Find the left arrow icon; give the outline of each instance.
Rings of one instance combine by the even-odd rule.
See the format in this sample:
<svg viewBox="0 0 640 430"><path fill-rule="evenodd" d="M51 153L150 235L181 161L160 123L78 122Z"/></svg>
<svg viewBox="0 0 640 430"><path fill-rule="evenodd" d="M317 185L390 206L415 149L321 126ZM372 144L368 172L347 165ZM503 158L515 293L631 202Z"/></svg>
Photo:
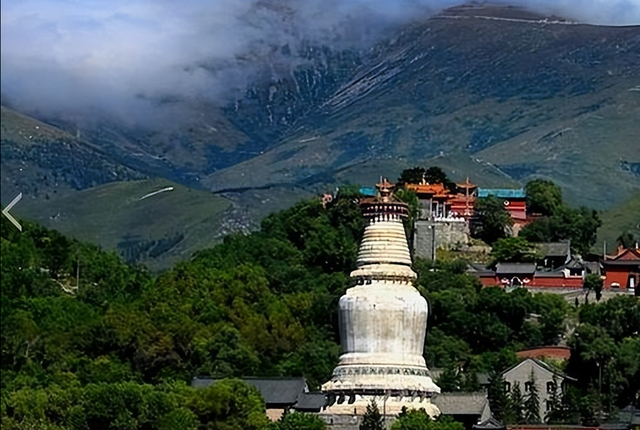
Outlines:
<svg viewBox="0 0 640 430"><path fill-rule="evenodd" d="M15 197L2 211L2 213L21 233L22 231L22 227L19 223L9 212L18 202L22 197L22 193L21 193Z"/></svg>

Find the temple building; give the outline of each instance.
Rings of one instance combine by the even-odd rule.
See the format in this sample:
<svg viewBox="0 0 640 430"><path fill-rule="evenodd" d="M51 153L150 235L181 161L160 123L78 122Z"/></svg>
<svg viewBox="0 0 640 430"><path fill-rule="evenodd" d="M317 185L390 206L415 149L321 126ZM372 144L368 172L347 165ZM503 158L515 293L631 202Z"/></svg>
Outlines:
<svg viewBox="0 0 640 430"><path fill-rule="evenodd" d="M510 215L514 223L512 227L512 233L514 236L527 224L533 220L527 218L526 194L524 189L487 189L479 188L477 194L478 198L494 197L502 201L505 208Z"/></svg>
<svg viewBox="0 0 640 430"><path fill-rule="evenodd" d="M420 211L419 218L431 220L440 219L449 219L456 218L469 220L473 215L473 210L476 198L477 186L473 184L468 180L464 183L446 186L442 183L431 183L424 181L416 184L410 183L405 184L405 188L415 192L420 203Z"/></svg>
<svg viewBox="0 0 640 430"><path fill-rule="evenodd" d="M467 178L466 182L453 184L431 183L424 181L417 183L408 183L404 185L406 189L414 191L418 198L421 208L420 219L434 220L447 219L458 219L471 220L474 215L474 207L477 199L492 196L502 200L504 207L513 219L516 226L521 226L527 224L526 201L526 194L524 189L495 189L479 188Z"/></svg>
<svg viewBox="0 0 640 430"><path fill-rule="evenodd" d="M431 399L441 391L432 381L423 356L427 322L428 304L412 284L418 276L411 268L412 262L402 221L408 214L408 206L393 197L394 186L385 179L377 185L377 197L362 199L361 204L363 214L368 220L357 258L357 268L350 274L354 284L339 301L339 320L341 344L343 352L330 380L322 386L322 391L327 395L328 405L322 413L327 416L363 415L371 402L375 400L383 416L396 415L404 408L423 409L433 418L441 413Z"/></svg>
<svg viewBox="0 0 640 430"><path fill-rule="evenodd" d="M637 287L640 282L640 248L635 247L626 249L620 247L616 256L610 257L604 256L601 262L604 272L604 288L620 289L632 291L637 291Z"/></svg>
<svg viewBox="0 0 640 430"><path fill-rule="evenodd" d="M424 178L418 183L405 183L403 188L416 192L419 204L419 212L415 223L414 235L412 239L413 255L430 260L435 260L437 249L458 249L470 243L473 223L478 221L474 209L478 199L492 196L501 200L506 210L514 221L511 230L512 235L517 235L521 228L533 219L527 218L526 201L526 195L524 189L491 189L481 188L467 180L462 183L427 182ZM371 193L369 188L360 190Z"/></svg>

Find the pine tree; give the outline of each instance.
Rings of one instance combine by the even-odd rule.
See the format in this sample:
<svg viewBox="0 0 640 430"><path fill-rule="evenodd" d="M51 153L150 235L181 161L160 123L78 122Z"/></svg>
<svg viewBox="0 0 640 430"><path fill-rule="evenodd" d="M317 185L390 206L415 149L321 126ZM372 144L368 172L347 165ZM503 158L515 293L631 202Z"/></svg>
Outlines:
<svg viewBox="0 0 640 430"><path fill-rule="evenodd" d="M442 374L438 377L437 381L437 385L441 388L442 392L454 392L460 390L461 380L461 376L459 371L455 363L446 367Z"/></svg>
<svg viewBox="0 0 640 430"><path fill-rule="evenodd" d="M358 430L385 430L384 420L374 399L368 406Z"/></svg>
<svg viewBox="0 0 640 430"><path fill-rule="evenodd" d="M528 380L527 384L529 388L524 403L525 422L529 424L533 424L540 423L540 407L539 403L540 401L536 385L535 380L534 374L532 369L529 380Z"/></svg>
<svg viewBox="0 0 640 430"><path fill-rule="evenodd" d="M523 424L524 422L523 405L524 401L522 393L519 382L515 382L511 393L511 397L510 401L512 418L515 424Z"/></svg>
<svg viewBox="0 0 640 430"><path fill-rule="evenodd" d="M503 420L506 414L508 417L509 399L505 391L505 382L501 375L494 371L489 376L488 396L492 413L497 420Z"/></svg>

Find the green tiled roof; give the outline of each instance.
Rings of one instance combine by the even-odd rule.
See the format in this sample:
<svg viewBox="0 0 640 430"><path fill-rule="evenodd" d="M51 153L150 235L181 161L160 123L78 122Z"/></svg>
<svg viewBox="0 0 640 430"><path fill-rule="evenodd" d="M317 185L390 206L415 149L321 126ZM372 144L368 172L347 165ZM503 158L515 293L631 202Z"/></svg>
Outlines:
<svg viewBox="0 0 640 430"><path fill-rule="evenodd" d="M526 198L526 194L524 189L492 189L478 188L478 197L482 198L490 196L494 196L500 198Z"/></svg>

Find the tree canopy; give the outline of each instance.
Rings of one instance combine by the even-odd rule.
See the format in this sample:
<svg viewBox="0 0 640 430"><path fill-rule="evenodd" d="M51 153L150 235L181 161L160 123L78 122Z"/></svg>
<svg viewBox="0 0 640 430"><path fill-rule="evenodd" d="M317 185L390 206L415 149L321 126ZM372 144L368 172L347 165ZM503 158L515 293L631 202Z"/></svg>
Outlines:
<svg viewBox="0 0 640 430"><path fill-rule="evenodd" d="M422 167L415 167L403 170L398 180L398 183L403 184L409 183L410 184L417 184L422 183L423 180L428 183L433 184L443 184L447 189L451 190L455 189L455 183L449 179L443 169L437 166L432 166L426 169Z"/></svg>
<svg viewBox="0 0 640 430"><path fill-rule="evenodd" d="M255 391L234 379L197 391L188 385L195 374L232 378L244 376L305 376L313 389L329 379L341 353L337 323L337 301L350 285L349 272L353 269L364 224L354 193L344 190L324 209L319 199L304 201L264 219L260 231L245 235L234 235L155 277L141 267L125 265L116 255L25 221L23 234L1 219L1 331L1 387L2 425L8 428L79 429L136 429L266 428L263 402ZM564 319L575 312L580 321L569 341L573 353L566 372L578 379L576 399L591 397L601 374L602 402L606 410L638 403L640 306L634 297L621 297L571 310L560 296L517 290L509 293L499 288L482 288L478 280L466 273L466 263L416 261L414 267L420 276L416 286L430 304L429 327L424 354L430 367L463 369L449 388L458 391L474 385L473 372L501 371L517 362L515 350L556 343L564 332ZM562 396L567 410L587 416L590 408ZM310 418L295 415L276 424L293 427Z"/></svg>
<svg viewBox="0 0 640 430"><path fill-rule="evenodd" d="M510 237L499 239L493 244L490 255L492 259L491 266L495 266L499 262L517 262L536 261L538 254L536 249L533 244L532 244L525 239L520 237Z"/></svg>
<svg viewBox="0 0 640 430"><path fill-rule="evenodd" d="M464 430L464 425L454 420L450 417L442 415L433 421L423 409L417 410L404 410L393 423L390 430Z"/></svg>
<svg viewBox="0 0 640 430"><path fill-rule="evenodd" d="M570 240L572 249L579 254L586 255L597 240L597 230L602 224L597 211L585 207L573 208L563 203L561 190L552 181L535 180L530 182L526 185L528 209L530 213L542 216L533 222L527 225L520 231L519 236L524 238L531 242L553 242Z"/></svg>
<svg viewBox="0 0 640 430"><path fill-rule="evenodd" d="M527 211L532 214L537 214L545 216L550 216L554 214L559 207L563 204L562 193L561 189L556 184L551 181L541 179L537 179L527 183L525 187L527 198Z"/></svg>
<svg viewBox="0 0 640 430"><path fill-rule="evenodd" d="M475 212L477 216L477 220L473 223L472 233L474 237L481 239L487 243L492 244L498 240L508 237L512 226L514 222L509 213L505 208L501 200L493 196L477 199L475 206Z"/></svg>

